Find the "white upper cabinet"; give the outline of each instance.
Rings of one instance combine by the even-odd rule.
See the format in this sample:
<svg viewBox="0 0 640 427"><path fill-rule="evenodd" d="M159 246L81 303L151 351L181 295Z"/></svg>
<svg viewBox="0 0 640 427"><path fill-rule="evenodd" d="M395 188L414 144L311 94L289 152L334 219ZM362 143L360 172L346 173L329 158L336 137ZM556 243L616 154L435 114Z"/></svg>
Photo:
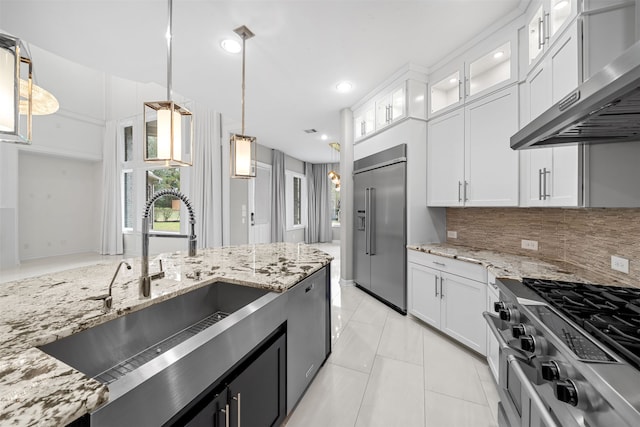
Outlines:
<svg viewBox="0 0 640 427"><path fill-rule="evenodd" d="M515 31L509 33L508 37L504 37L500 40L482 44L460 59L451 63L430 75L430 79L433 83L430 88L430 117L446 112L474 99L499 89L516 80L517 59Z"/></svg>
<svg viewBox="0 0 640 427"><path fill-rule="evenodd" d="M528 35L528 64L531 65L552 45L577 14L578 8L578 0L539 0L532 3L530 15L529 14L527 27Z"/></svg>
<svg viewBox="0 0 640 427"><path fill-rule="evenodd" d="M518 128L518 106L517 87L511 86L429 121L428 126L427 155L427 205L432 206L518 206L518 152L510 149L509 138Z"/></svg>
<svg viewBox="0 0 640 427"><path fill-rule="evenodd" d="M408 79L394 85L389 89L383 91L371 101L354 111L354 141L358 141L408 117L426 120L426 84L412 79Z"/></svg>

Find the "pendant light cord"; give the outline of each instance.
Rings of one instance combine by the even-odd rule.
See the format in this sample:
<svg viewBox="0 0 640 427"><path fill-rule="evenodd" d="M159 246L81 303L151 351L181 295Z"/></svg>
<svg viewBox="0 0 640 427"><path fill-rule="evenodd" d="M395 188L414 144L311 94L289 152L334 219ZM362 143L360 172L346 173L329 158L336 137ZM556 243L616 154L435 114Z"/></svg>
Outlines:
<svg viewBox="0 0 640 427"><path fill-rule="evenodd" d="M172 98L172 6L173 0L168 0L168 25L166 37L167 39L167 99L169 102Z"/></svg>
<svg viewBox="0 0 640 427"><path fill-rule="evenodd" d="M246 35L247 34L243 33L242 38L243 41L242 46L242 96L241 103L242 111L241 134L245 136L245 49Z"/></svg>

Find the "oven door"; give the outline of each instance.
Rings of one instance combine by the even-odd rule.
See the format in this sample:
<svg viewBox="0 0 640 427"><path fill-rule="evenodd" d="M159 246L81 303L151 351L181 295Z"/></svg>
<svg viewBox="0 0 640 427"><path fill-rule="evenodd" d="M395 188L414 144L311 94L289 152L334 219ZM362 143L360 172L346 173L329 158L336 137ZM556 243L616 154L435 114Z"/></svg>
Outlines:
<svg viewBox="0 0 640 427"><path fill-rule="evenodd" d="M497 317L485 312L483 314L491 331L498 341L499 345L499 392L501 400L499 407L499 427L555 427L559 426L538 393L532 380L537 376L536 368L528 364L520 349L510 346L501 329L502 321Z"/></svg>

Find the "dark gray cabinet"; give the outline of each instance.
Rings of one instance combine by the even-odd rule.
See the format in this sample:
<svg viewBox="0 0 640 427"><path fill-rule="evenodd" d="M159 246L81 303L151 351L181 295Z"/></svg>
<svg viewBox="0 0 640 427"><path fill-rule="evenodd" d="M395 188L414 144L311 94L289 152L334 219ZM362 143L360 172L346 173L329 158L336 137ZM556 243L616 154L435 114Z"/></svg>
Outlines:
<svg viewBox="0 0 640 427"><path fill-rule="evenodd" d="M246 426L265 427L278 426L285 420L286 413L286 335L283 328L281 328L247 358L240 363L223 379L214 385L186 409L181 416L172 421L169 425L195 427L217 427Z"/></svg>
<svg viewBox="0 0 640 427"><path fill-rule="evenodd" d="M320 368L330 351L330 316L329 267L322 269L296 285L288 291L287 312L287 413L292 410Z"/></svg>

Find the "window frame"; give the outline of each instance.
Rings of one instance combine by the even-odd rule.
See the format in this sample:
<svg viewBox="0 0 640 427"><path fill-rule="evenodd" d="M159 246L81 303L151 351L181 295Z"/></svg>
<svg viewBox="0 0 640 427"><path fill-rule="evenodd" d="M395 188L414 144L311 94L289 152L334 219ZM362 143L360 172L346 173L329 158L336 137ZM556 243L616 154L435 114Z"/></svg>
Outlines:
<svg viewBox="0 0 640 427"><path fill-rule="evenodd" d="M292 231L306 228L308 223L308 200L306 176L300 173L288 170L285 170L285 194L286 228L287 231ZM294 179L300 179L300 224L294 224Z"/></svg>

